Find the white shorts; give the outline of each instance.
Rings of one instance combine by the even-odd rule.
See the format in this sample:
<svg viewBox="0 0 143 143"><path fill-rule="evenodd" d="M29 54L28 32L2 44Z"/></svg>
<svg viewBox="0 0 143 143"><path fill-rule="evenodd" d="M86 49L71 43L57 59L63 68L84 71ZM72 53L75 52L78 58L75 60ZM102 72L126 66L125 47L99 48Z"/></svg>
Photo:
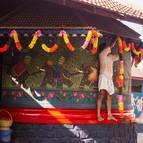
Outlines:
<svg viewBox="0 0 143 143"><path fill-rule="evenodd" d="M114 85L112 79L109 79L106 75L102 74L100 75L99 76L98 86L99 92L101 89L105 89L109 94L110 95L114 94Z"/></svg>

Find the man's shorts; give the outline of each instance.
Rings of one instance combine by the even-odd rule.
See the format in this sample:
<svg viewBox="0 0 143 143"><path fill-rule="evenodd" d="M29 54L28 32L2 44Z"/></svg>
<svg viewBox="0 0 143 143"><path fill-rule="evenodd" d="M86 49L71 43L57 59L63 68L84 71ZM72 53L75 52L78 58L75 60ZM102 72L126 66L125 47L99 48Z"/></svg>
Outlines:
<svg viewBox="0 0 143 143"><path fill-rule="evenodd" d="M109 94L110 95L114 94L114 85L112 79L109 79L106 75L102 74L100 75L99 76L98 87L99 91L103 89L107 91Z"/></svg>

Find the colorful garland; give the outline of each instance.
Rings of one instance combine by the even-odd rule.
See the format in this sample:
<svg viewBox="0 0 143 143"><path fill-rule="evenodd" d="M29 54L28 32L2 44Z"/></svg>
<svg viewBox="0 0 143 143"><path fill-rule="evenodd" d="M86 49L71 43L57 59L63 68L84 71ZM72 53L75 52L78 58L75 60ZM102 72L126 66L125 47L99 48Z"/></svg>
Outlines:
<svg viewBox="0 0 143 143"><path fill-rule="evenodd" d="M13 30L12 32L11 30L10 37L13 38L17 49L20 51L21 51L22 47L20 41L19 42L18 32L17 34L16 30Z"/></svg>
<svg viewBox="0 0 143 143"><path fill-rule="evenodd" d="M38 39L38 37L41 37L42 35L41 31L39 30L35 32L31 42L29 45L29 48L32 49L36 43Z"/></svg>
<svg viewBox="0 0 143 143"><path fill-rule="evenodd" d="M132 52L137 56L141 55L140 54L140 51L137 51L135 45L134 41L133 43L132 41L131 44Z"/></svg>
<svg viewBox="0 0 143 143"><path fill-rule="evenodd" d="M87 47L88 46L93 34L92 31L93 30L89 30L84 43L81 47L83 48L81 49L86 49Z"/></svg>
<svg viewBox="0 0 143 143"><path fill-rule="evenodd" d="M118 95L117 97L118 105L118 109L120 113L120 117L123 118L124 118L124 107L123 96L122 95Z"/></svg>
<svg viewBox="0 0 143 143"><path fill-rule="evenodd" d="M8 40L6 44L2 47L0 49L0 53L3 53L7 51L10 47L10 40Z"/></svg>
<svg viewBox="0 0 143 143"><path fill-rule="evenodd" d="M123 45L122 40L119 36L117 40L118 46L118 50L120 57L119 71L118 75L117 80L118 87L122 87L123 85L124 75L123 77L124 71L124 62L121 57L122 57L123 49Z"/></svg>
<svg viewBox="0 0 143 143"><path fill-rule="evenodd" d="M69 40L68 35L66 32L67 31L61 31L63 34L63 38L66 45L68 49L72 52L76 51L75 50L75 49L72 45Z"/></svg>
<svg viewBox="0 0 143 143"><path fill-rule="evenodd" d="M131 44L130 43L127 45L125 40L123 40L122 43L123 48L125 52L129 52L131 49Z"/></svg>
<svg viewBox="0 0 143 143"><path fill-rule="evenodd" d="M99 38L97 37L96 36L93 43L93 47L91 51L93 53L91 54L96 54L97 53L98 43Z"/></svg>
<svg viewBox="0 0 143 143"><path fill-rule="evenodd" d="M51 48L47 47L46 44L43 44L41 45L43 50L48 53L51 53L56 52L59 47L59 45L58 44L54 44Z"/></svg>
<svg viewBox="0 0 143 143"><path fill-rule="evenodd" d="M118 46L118 50L119 54L122 54L123 52L123 47L122 40L119 36L117 40Z"/></svg>
<svg viewBox="0 0 143 143"><path fill-rule="evenodd" d="M118 87L122 87L123 85L124 75L123 77L124 71L124 62L125 61L121 60L120 59L119 70L117 81Z"/></svg>

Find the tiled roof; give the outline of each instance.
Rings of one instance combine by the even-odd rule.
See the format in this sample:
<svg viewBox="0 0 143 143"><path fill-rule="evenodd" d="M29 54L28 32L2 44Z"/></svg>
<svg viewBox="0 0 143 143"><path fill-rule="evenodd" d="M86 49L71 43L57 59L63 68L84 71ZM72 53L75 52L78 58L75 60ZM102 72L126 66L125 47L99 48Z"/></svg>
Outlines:
<svg viewBox="0 0 143 143"><path fill-rule="evenodd" d="M27 4L23 6L23 8L18 11L7 17L6 17L0 21L0 29L27 29L34 29L32 28L40 29L53 28L57 27L61 28L61 27L65 28L70 27L78 28L89 27L95 27L99 30L110 33L118 35L118 34L129 38L137 39L139 36L139 34L130 29L124 25L120 22L112 18L106 17L92 13L90 13L77 9L71 8L67 6L60 5L49 2L45 2L47 0L39 2L34 2L34 4Z"/></svg>
<svg viewBox="0 0 143 143"><path fill-rule="evenodd" d="M73 11L68 10L68 8L61 6L44 2L34 2L33 6L32 3L26 3L23 8L19 9L18 11L7 17L0 22L0 27L38 27L50 27L55 26L53 27L60 26L74 26L72 27L77 26L77 27L82 25L81 22Z"/></svg>
<svg viewBox="0 0 143 143"><path fill-rule="evenodd" d="M128 16L133 17L138 19L142 19L143 21L143 11L139 10L127 5L119 3L118 1L112 0L71 0L75 2L79 2L81 3L90 5L94 6L98 8L101 8L108 11L109 12L113 12L121 15L125 17Z"/></svg>

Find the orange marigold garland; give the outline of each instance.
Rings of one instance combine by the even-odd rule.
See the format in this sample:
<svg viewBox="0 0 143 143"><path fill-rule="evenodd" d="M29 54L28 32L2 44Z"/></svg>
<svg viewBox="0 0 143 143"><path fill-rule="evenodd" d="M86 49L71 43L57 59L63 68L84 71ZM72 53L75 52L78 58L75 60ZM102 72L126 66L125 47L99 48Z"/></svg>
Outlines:
<svg viewBox="0 0 143 143"><path fill-rule="evenodd" d="M38 37L41 37L42 35L41 31L39 30L35 32L31 42L29 45L29 48L32 49L36 43L38 39Z"/></svg>

